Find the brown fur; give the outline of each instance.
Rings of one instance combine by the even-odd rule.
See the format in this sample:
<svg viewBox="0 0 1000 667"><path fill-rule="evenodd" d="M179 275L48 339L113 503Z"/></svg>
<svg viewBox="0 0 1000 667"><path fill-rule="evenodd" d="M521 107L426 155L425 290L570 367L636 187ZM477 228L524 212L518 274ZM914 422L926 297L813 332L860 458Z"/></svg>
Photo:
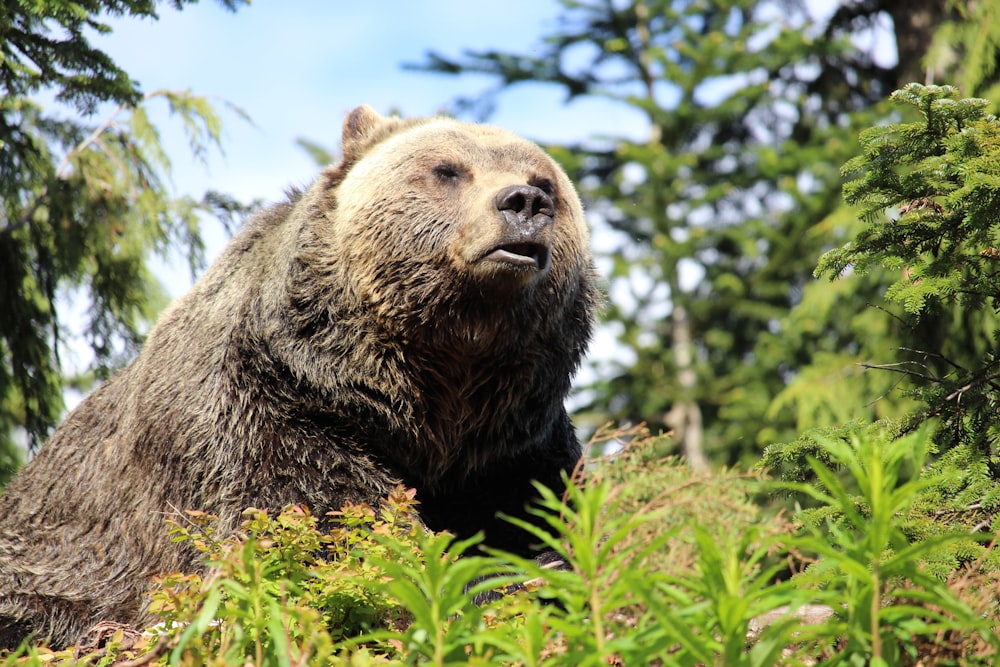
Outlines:
<svg viewBox="0 0 1000 667"><path fill-rule="evenodd" d="M143 596L154 573L199 567L191 552L168 541L163 519L181 509L202 509L219 515L222 535L235 529L245 506L279 508L304 502L320 517L349 501L376 503L398 482L417 488L423 519L432 527L467 535L485 529L488 544L526 554L531 550L528 536L494 517L498 511L519 515L533 495L532 478L558 488L560 472L572 468L580 451L562 403L589 338L596 295L583 212L569 179L538 147L506 131L444 119L388 120L361 106L345 121L342 162L325 170L309 190L256 215L197 284L164 313L136 361L94 391L66 420L0 499L0 645L14 647L30 632L57 645L70 643L100 619L140 625L150 622ZM551 243L551 260L544 270L514 266L485 256L518 230L497 208L497 193L511 185L536 186L550 193L554 216L527 219L535 238Z"/></svg>

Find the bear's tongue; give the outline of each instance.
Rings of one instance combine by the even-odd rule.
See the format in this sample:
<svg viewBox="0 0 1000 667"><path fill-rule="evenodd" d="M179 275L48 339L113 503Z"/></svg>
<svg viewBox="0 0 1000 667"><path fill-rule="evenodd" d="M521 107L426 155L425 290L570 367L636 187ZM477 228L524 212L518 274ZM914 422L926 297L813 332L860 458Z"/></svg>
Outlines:
<svg viewBox="0 0 1000 667"><path fill-rule="evenodd" d="M499 246L487 254L486 258L515 266L527 268L532 267L538 271L544 271L548 264L550 252L547 246L539 243L523 242L504 244Z"/></svg>

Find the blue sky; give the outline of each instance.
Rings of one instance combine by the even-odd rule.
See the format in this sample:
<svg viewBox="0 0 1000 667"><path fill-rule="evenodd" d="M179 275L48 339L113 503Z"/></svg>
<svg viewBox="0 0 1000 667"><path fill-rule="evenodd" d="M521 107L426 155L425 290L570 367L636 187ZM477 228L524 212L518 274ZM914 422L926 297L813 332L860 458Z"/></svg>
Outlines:
<svg viewBox="0 0 1000 667"><path fill-rule="evenodd" d="M225 191L244 199L277 200L287 186L308 184L318 169L306 153L295 144L296 137L304 137L335 149L343 116L364 102L385 114L394 108L411 117L437 113L458 96L474 94L492 85L484 76L453 77L404 70L403 63L420 63L429 50L457 56L465 49L500 49L530 52L545 32L555 28L559 4L551 0L509 0L499 3L438 0L415 2L352 2L309 0L257 0L233 14L206 0L180 12L163 7L159 21L140 21L128 18L112 21L113 34L93 40L148 91L164 88L189 90L233 103L251 116L253 126L233 114L225 114L224 156L213 155L205 167L191 160L178 125L163 114L156 117L174 162L174 184L179 192L199 194L207 188ZM596 134L643 132L643 117L624 106L590 99L567 105L558 90L528 83L501 97L497 113L489 121L540 141L578 141Z"/></svg>

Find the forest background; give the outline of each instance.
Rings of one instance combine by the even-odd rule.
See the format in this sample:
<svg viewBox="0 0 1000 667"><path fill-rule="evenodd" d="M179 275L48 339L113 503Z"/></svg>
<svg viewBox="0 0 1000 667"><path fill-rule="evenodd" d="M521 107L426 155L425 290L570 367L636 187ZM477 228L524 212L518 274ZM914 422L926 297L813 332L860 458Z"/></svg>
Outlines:
<svg viewBox="0 0 1000 667"><path fill-rule="evenodd" d="M463 119L494 121L541 140L579 184L610 296L591 362L572 401L580 430L625 447L611 460L595 464L568 504L546 495L550 533L537 536L565 558L567 570L547 570L506 557L453 559L472 544L425 532L411 519L413 496L400 490L381 509L349 508L332 535L319 535L308 512L295 507L276 517L249 511L244 534L221 542L212 537L211 518L194 512L171 533L205 551L214 575L170 574L151 595L167 622L158 640L117 629L80 653L33 651L30 664L73 664L91 649L104 665L122 657L178 664L560 664L995 664L1000 650L996 536L1000 526L1000 365L997 353L1000 249L999 3L946 0L834 2L703 0L558 2L543 21L516 2L475 17L447 11L447 3L410 4L392 22L333 3L301 3L302 15L232 0L211 7L234 21L256 16L268 30L239 32L245 42L228 55L241 66L228 101L185 91L186 80L148 89L129 75L129 59L210 68L214 31L193 20L165 38L156 27L205 10L182 0L6 2L0 17L0 482L8 479L77 397L133 357L162 306L197 275L247 212L331 160L342 114L360 101L419 115L443 106ZM256 114L237 94L252 89L280 102L264 113L302 169L294 175L237 130ZM292 56L306 73L340 64L341 86L374 95L342 101L343 109L299 102L306 87L297 69L254 66ZM413 34L424 40L391 78L372 54ZM177 166L184 144L193 158L235 176L238 187L201 187L216 180ZM512 583L531 590L479 608L466 593ZM139 19L143 30L111 58L101 46ZM287 54L269 37L282 30L297 38ZM827 614L817 625L803 626L801 613L817 608ZM645 437L640 421L667 437Z"/></svg>
<svg viewBox="0 0 1000 667"><path fill-rule="evenodd" d="M293 72L255 82L250 71L232 86L275 86L290 120L317 113L326 125L324 135L295 140L297 129L288 130L287 149L310 159L329 159L341 117L352 103L365 101L413 113L412 97L466 119L499 122L542 141L575 178L587 205L610 298L602 330L574 401L577 423L587 432L608 421L647 423L653 431L672 430L676 447L694 467L756 463L764 449L810 429L941 411L913 394L915 384L941 383L954 369L981 370L995 352L994 318L972 307L931 305L917 313L884 299L887 290L909 267L899 266L818 279L813 275L822 253L840 247L864 228L857 210L843 203L841 166L859 151L860 129L898 119L904 111L885 102L890 92L910 82L957 84L963 95L997 99L998 3L727 1L677 2L559 2L542 21L528 21L516 6L483 50L462 41L462 19L435 5L438 25L456 38L427 40L397 63L408 87L384 86L377 99L346 101L343 108L299 109L293 85L303 83ZM7 5L1 16L4 61L0 65L0 195L0 466L8 477L23 461L22 444L37 447L64 412L67 389L84 391L132 357L158 311L176 291L201 269L223 241L216 218L230 230L259 200L279 198L278 188L304 182L309 173L267 175L278 179L254 195L193 188L190 171L177 175L171 164L187 164L178 144L188 143L194 159L213 160L231 126L253 121L255 109L189 92L150 91L129 76L129 53L111 59L100 50L111 28L145 19L141 34L156 35L156 10L172 21L199 8L135 1ZM210 37L188 24L189 43L168 59L190 60ZM320 29L351 44L374 32L338 30L337 9L328 7L331 24ZM243 135L223 166L247 181ZM232 0L211 8L235 21L259 10ZM428 80L453 82L440 99L427 101ZM566 135L572 118L592 123L587 135ZM137 58L164 60L163 48L133 49ZM320 44L304 69L330 62ZM521 50L503 50L515 31ZM372 74L352 62L353 76ZM170 91L183 91L187 81L174 81Z"/></svg>

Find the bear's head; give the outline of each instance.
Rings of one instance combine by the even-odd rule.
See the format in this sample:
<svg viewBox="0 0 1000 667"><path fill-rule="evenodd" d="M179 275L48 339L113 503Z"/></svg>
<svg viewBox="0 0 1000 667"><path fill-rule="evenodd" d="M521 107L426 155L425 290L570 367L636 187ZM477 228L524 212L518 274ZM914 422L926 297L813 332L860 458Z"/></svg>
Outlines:
<svg viewBox="0 0 1000 667"><path fill-rule="evenodd" d="M343 160L325 171L319 182L327 198L319 205L325 220L321 234L340 273L338 283L349 286L350 297L376 315L386 327L395 327L411 336L420 331L455 337L454 343L489 347L498 341L521 344L510 326L515 323L529 332L538 328L561 328L566 315L578 320L574 327L589 337L591 311L595 301L593 264L583 210L573 185L560 167L539 146L506 130L442 117L410 120L382 117L365 105L351 112L343 126ZM569 314L575 305L586 311Z"/></svg>

